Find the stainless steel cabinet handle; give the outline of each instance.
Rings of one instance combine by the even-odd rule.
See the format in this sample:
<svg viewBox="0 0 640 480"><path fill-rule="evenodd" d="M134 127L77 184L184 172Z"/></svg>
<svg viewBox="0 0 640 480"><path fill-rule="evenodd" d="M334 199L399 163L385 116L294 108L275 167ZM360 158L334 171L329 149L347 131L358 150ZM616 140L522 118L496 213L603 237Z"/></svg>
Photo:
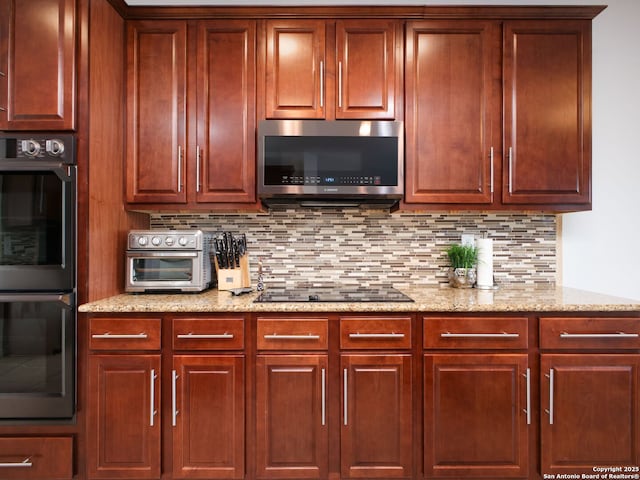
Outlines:
<svg viewBox="0 0 640 480"><path fill-rule="evenodd" d="M155 369L152 369L150 376L150 426L153 427L154 425L154 419L157 412L155 408L155 380L157 379L157 375L155 373Z"/></svg>
<svg viewBox="0 0 640 480"><path fill-rule="evenodd" d="M324 107L324 62L320 60L320 107Z"/></svg>
<svg viewBox="0 0 640 480"><path fill-rule="evenodd" d="M609 333L580 333L576 334L564 332L561 332L559 336L564 339L573 338L591 339L606 338L639 338L640 334L636 333L627 333L623 332Z"/></svg>
<svg viewBox="0 0 640 480"><path fill-rule="evenodd" d="M342 94L343 90L342 79L342 61L339 62L338 77L338 90L339 88L338 95L338 104L339 108L342 108Z"/></svg>
<svg viewBox="0 0 640 480"><path fill-rule="evenodd" d="M346 427L348 424L348 375L346 367L343 371L343 422Z"/></svg>
<svg viewBox="0 0 640 480"><path fill-rule="evenodd" d="M196 148L196 192L200 192L200 178L201 158L201 151L199 145L197 145Z"/></svg>
<svg viewBox="0 0 640 480"><path fill-rule="evenodd" d="M545 375L549 380L549 408L544 410L549 416L549 425L553 425L554 421L554 370L550 368L549 374Z"/></svg>
<svg viewBox="0 0 640 480"><path fill-rule="evenodd" d="M404 338L406 334L402 333L397 333L393 332L389 333L361 333L357 332L355 333L350 333L348 338L359 339L357 338L363 339L367 339L371 338L376 339L391 339Z"/></svg>
<svg viewBox="0 0 640 480"><path fill-rule="evenodd" d="M195 334L191 333L185 334L179 334L175 336L179 339L233 339L235 334L228 333L226 332L222 334Z"/></svg>
<svg viewBox="0 0 640 480"><path fill-rule="evenodd" d="M321 397L322 395L321 402L321 423L324 427L326 423L326 373L324 367L321 370Z"/></svg>
<svg viewBox="0 0 640 480"><path fill-rule="evenodd" d="M490 150L490 193L494 193L494 147L491 147Z"/></svg>
<svg viewBox="0 0 640 480"><path fill-rule="evenodd" d="M177 422L177 416L179 412L177 408L177 380L179 376L176 371L177 370L172 370L172 426L176 426Z"/></svg>
<svg viewBox="0 0 640 480"><path fill-rule="evenodd" d="M0 463L0 468L5 468L22 467L26 467L28 468L33 466L33 463L29 460L32 460L30 458L26 458L24 461L20 462L16 462Z"/></svg>
<svg viewBox="0 0 640 480"><path fill-rule="evenodd" d="M102 334L93 334L91 338L98 339L147 339L149 335L143 332L138 334L112 334L109 332Z"/></svg>
<svg viewBox="0 0 640 480"><path fill-rule="evenodd" d="M527 425L531 425L531 387L530 368L527 368L524 375L526 380L526 417Z"/></svg>
<svg viewBox="0 0 640 480"><path fill-rule="evenodd" d="M513 191L513 148L509 146L508 153L508 159L509 165L508 163L509 173L509 193L511 194Z"/></svg>
<svg viewBox="0 0 640 480"><path fill-rule="evenodd" d="M321 336L314 334L304 334L300 335L294 334L278 334L274 333L272 334L265 334L262 338L269 340L318 340Z"/></svg>
<svg viewBox="0 0 640 480"><path fill-rule="evenodd" d="M497 333L455 333L445 332L440 334L441 338L495 338L504 339L517 338L521 335L518 333L509 333L505 332Z"/></svg>
<svg viewBox="0 0 640 480"><path fill-rule="evenodd" d="M6 110L6 108L2 107L0 107L0 111L5 112Z"/></svg>
<svg viewBox="0 0 640 480"><path fill-rule="evenodd" d="M182 161L183 157L182 148L180 144L178 147L178 170L177 185L179 194L182 190Z"/></svg>

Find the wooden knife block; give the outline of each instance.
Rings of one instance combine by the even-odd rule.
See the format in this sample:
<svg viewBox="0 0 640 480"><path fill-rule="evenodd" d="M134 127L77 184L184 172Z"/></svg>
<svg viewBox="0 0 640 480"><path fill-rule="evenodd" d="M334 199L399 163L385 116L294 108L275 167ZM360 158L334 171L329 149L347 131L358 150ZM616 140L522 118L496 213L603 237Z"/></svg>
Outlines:
<svg viewBox="0 0 640 480"><path fill-rule="evenodd" d="M217 274L218 286L218 290L230 290L240 288L250 287L251 285L249 266L248 254L244 254L239 260L240 266L239 268L229 269L220 269L217 260L214 255L214 262Z"/></svg>

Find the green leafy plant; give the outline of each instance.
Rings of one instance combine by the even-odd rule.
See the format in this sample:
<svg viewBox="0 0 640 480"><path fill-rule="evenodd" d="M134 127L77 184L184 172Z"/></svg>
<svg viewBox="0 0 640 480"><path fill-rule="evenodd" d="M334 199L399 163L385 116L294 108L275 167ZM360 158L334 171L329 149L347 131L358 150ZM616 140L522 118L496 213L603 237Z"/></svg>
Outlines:
<svg viewBox="0 0 640 480"><path fill-rule="evenodd" d="M452 244L446 251L447 254L451 263L451 267L455 269L458 268L471 268L476 265L478 257L478 250L476 246L469 245Z"/></svg>

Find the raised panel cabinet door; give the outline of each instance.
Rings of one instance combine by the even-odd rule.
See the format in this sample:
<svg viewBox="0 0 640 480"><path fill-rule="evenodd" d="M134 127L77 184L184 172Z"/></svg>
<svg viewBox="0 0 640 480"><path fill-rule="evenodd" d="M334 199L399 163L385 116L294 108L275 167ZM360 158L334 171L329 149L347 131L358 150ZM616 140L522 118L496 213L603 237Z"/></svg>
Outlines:
<svg viewBox="0 0 640 480"><path fill-rule="evenodd" d="M76 0L1 0L0 10L2 26L0 30L0 47L3 51L0 55L0 86L3 92L0 101L0 130L71 130L75 128L75 101L76 69L75 56Z"/></svg>
<svg viewBox="0 0 640 480"><path fill-rule="evenodd" d="M255 202L255 102L256 94L255 73L256 27L253 21L228 21L200 21L197 25L197 73L198 77L197 94L197 106L198 112L195 192L197 202Z"/></svg>
<svg viewBox="0 0 640 480"><path fill-rule="evenodd" d="M260 479L282 478L305 479L327 479L328 464L327 387L328 360L326 355L301 355L258 355L256 361L256 477Z"/></svg>
<svg viewBox="0 0 640 480"><path fill-rule="evenodd" d="M401 38L400 22L392 20L338 20L336 24L336 50L337 56L336 93L336 118L353 119L367 118L384 119L394 119L396 115L396 101L402 99L401 77L402 56L397 53L396 47Z"/></svg>
<svg viewBox="0 0 640 480"><path fill-rule="evenodd" d="M593 466L606 466L631 467L640 465L640 427L638 385L640 366L640 354L542 354L541 359L541 473L550 475L569 474L593 474Z"/></svg>
<svg viewBox="0 0 640 480"><path fill-rule="evenodd" d="M424 468L426 477L473 478L497 478L526 477L528 473L528 441L531 419L530 372L527 367L527 354L428 354L424 358Z"/></svg>
<svg viewBox="0 0 640 480"><path fill-rule="evenodd" d="M244 383L244 357L240 355L226 355L196 356L173 356L172 387L173 478L244 479L244 426L245 398Z"/></svg>
<svg viewBox="0 0 640 480"><path fill-rule="evenodd" d="M126 200L130 203L186 203L185 172L185 159L187 155L185 138L186 114L186 51L187 23L182 21L132 21L127 24L127 104L126 153Z"/></svg>
<svg viewBox="0 0 640 480"><path fill-rule="evenodd" d="M412 380L411 355L405 354L367 355L347 354L341 356L342 391L341 406L341 478L410 478L412 473Z"/></svg>
<svg viewBox="0 0 640 480"><path fill-rule="evenodd" d="M473 204L491 204L493 200L495 162L499 161L501 122L499 53L500 49L500 32L498 24L488 21L423 21L407 23L406 35L406 180L405 199L406 203Z"/></svg>
<svg viewBox="0 0 640 480"><path fill-rule="evenodd" d="M555 21L509 21L504 24L504 145L503 203L511 204L525 203L540 204L591 204L591 24L589 20Z"/></svg>
<svg viewBox="0 0 640 480"><path fill-rule="evenodd" d="M87 456L87 473L89 479L156 479L160 477L160 452L161 446L160 423L160 355L89 355L88 367Z"/></svg>
<svg viewBox="0 0 640 480"><path fill-rule="evenodd" d="M267 20L266 27L265 118L289 118L312 119L325 117L325 72L326 68L325 55L325 22L321 20Z"/></svg>

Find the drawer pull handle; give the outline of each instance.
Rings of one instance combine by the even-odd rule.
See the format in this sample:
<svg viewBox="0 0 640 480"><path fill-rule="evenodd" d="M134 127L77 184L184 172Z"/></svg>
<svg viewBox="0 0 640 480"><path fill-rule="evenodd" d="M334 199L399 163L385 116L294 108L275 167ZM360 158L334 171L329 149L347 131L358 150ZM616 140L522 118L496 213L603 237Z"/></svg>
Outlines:
<svg viewBox="0 0 640 480"><path fill-rule="evenodd" d="M179 339L233 339L235 335L227 332L221 334L195 334L191 332L187 334L178 334L177 337Z"/></svg>
<svg viewBox="0 0 640 480"><path fill-rule="evenodd" d="M348 338L359 339L397 339L406 337L404 333L394 333L396 332L388 333L361 333L357 332L355 333L350 333Z"/></svg>
<svg viewBox="0 0 640 480"><path fill-rule="evenodd" d="M109 332L102 334L93 334L91 338L98 339L147 339L149 335L143 332L138 334L112 334Z"/></svg>
<svg viewBox="0 0 640 480"><path fill-rule="evenodd" d="M271 334L265 334L263 339L272 340L319 340L321 335L313 334L305 334L301 335L291 334L278 334L275 333Z"/></svg>
<svg viewBox="0 0 640 480"><path fill-rule="evenodd" d="M25 461L19 462L0 463L0 468L26 467L29 468L33 466L33 464L30 460L30 456L24 460Z"/></svg>
<svg viewBox="0 0 640 480"><path fill-rule="evenodd" d="M504 339L519 338L520 334L518 333L509 333L505 332L499 333L455 333L445 332L440 334L441 338L485 338Z"/></svg>
<svg viewBox="0 0 640 480"><path fill-rule="evenodd" d="M623 332L611 333L582 333L576 334L572 333L562 332L559 337L564 339L571 338L593 339L606 338L639 338L640 334L636 333L627 333Z"/></svg>

